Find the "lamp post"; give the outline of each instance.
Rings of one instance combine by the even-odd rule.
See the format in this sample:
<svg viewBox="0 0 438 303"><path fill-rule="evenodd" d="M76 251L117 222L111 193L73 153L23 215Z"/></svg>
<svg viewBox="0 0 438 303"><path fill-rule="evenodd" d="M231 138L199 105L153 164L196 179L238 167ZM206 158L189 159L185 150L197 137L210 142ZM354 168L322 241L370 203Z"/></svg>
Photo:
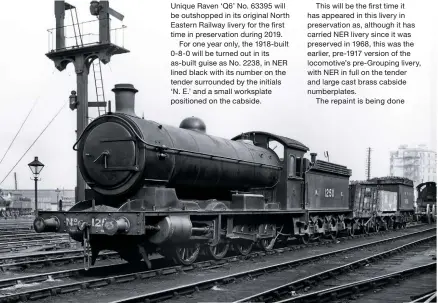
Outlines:
<svg viewBox="0 0 438 303"><path fill-rule="evenodd" d="M55 191L57 195L56 200L57 202L59 200L59 196L60 192L61 192L59 188L58 189L57 187Z"/></svg>
<svg viewBox="0 0 438 303"><path fill-rule="evenodd" d="M36 157L35 156L34 161L30 162L28 165L31 170L33 174L33 179L35 183L35 215L36 217L38 216L38 212L37 193L37 188L38 176L39 174L42 170L44 166L38 159L38 157Z"/></svg>
<svg viewBox="0 0 438 303"><path fill-rule="evenodd" d="M60 199L59 200L59 195L61 191L60 191L58 187L55 191L57 194L56 200L57 206L58 211L62 211L62 203Z"/></svg>

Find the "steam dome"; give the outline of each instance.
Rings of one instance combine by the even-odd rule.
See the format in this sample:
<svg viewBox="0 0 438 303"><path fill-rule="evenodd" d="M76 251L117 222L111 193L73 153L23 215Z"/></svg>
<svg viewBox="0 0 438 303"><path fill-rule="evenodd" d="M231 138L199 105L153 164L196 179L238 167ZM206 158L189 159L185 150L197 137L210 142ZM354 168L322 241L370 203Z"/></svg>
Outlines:
<svg viewBox="0 0 438 303"><path fill-rule="evenodd" d="M197 131L205 133L206 131L206 124L200 119L201 118L193 117L194 116L186 118L180 123L180 128L186 129L194 131Z"/></svg>

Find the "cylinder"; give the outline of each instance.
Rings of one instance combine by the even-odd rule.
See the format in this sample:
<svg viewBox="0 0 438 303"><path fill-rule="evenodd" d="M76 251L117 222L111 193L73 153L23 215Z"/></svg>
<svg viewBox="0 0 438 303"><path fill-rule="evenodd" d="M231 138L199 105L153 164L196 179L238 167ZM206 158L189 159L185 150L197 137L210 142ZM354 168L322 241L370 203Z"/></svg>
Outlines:
<svg viewBox="0 0 438 303"><path fill-rule="evenodd" d="M149 237L149 242L156 244L160 244L166 242L179 243L187 241L190 237L192 233L192 223L188 216L169 216L162 219L157 225L158 231L154 234Z"/></svg>

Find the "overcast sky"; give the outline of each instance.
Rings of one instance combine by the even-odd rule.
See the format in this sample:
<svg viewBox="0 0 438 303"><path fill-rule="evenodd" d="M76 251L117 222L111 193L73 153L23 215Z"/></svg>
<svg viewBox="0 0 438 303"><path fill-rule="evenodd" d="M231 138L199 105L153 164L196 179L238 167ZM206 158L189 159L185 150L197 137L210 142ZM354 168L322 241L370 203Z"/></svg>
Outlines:
<svg viewBox="0 0 438 303"><path fill-rule="evenodd" d="M281 79L283 83L271 96L263 97L263 104L256 106L170 106L170 50L177 48L176 40L170 39L170 1L112 0L109 5L126 16L123 24L129 27L125 30L124 44L131 52L127 54L114 56L110 64L102 66L106 98L114 100L111 90L116 83L133 83L138 90L136 110L138 115L144 114L145 118L176 126L187 116L199 116L206 122L208 134L229 138L246 131L257 130L272 132L298 140L306 145L322 159L325 149L330 152L330 161L346 165L353 170L353 179L363 179L365 175L365 156L367 147L372 147L372 176L389 176L389 153L401 144L426 144L434 150L436 145L437 57L436 38L437 22L435 1L406 1L406 15L410 22L416 22L416 29L412 31L416 45L413 58L422 62L422 68L409 71L407 87L394 89L360 88L357 93L362 97L404 97L406 104L402 106L331 106L315 104L314 97L307 95L306 36L307 11L314 9L316 1L287 1L291 18L287 23L286 35L290 43L289 49L276 51L275 58L288 60L287 76ZM67 102L70 91L76 88L76 77L71 63L62 73L56 70L52 61L45 56L49 46L47 29L55 27L54 6L53 1L47 0L35 1L25 0L20 2L8 1L2 3L2 17L0 21L2 44L0 61L2 102L0 100L0 158L6 149L35 100L37 105L6 158L0 166L0 182L64 102L64 108L58 117L14 170L18 175L18 188L33 188L30 171L27 165L36 155L46 165L41 175L40 188L74 188L76 180L75 164L75 152L71 149L75 141L76 113L69 110ZM80 21L92 20L88 7L89 1L70 1L77 6ZM13 188L14 181L12 172L0 187ZM94 100L94 85L90 74L90 100ZM70 23L70 16L66 14L66 23Z"/></svg>

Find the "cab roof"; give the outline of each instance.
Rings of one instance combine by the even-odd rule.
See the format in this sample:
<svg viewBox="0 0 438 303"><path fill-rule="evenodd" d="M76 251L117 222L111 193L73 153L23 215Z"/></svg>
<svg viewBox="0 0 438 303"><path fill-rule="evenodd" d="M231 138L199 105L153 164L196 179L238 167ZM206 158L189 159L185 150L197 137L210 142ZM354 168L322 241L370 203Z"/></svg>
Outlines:
<svg viewBox="0 0 438 303"><path fill-rule="evenodd" d="M249 132L243 133L231 139L231 140L248 139L253 139L258 136L265 136L269 138L277 141L288 147L306 152L309 151L309 148L300 142L296 140L286 137L266 132L256 131L253 131Z"/></svg>

